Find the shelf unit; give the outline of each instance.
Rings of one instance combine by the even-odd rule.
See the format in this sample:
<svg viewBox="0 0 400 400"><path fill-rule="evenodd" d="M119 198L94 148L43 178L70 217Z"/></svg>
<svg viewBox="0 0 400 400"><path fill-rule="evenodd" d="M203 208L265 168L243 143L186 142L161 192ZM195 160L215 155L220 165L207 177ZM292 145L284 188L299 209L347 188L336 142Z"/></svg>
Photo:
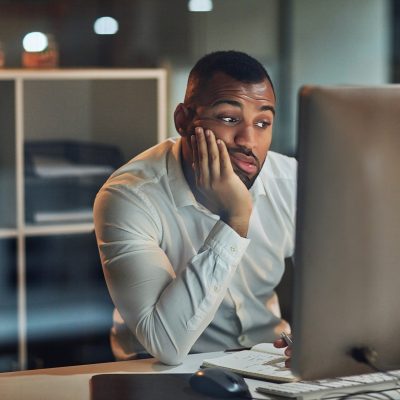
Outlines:
<svg viewBox="0 0 400 400"><path fill-rule="evenodd" d="M91 142L117 146L121 151L124 162L142 151L167 137L167 80L166 71L162 69L130 69L90 70L4 70L0 72L0 184L2 188L0 195L0 276L7 274L3 290L8 299L16 297L11 306L0 305L0 321L7 315L14 315L12 307L16 307L17 321L13 322L17 330L17 368L26 369L28 365L28 336L29 300L26 295L30 288L27 279L27 267L31 262L30 248L35 249L40 238L45 238L51 243L56 236L68 241L72 236L93 235L93 223L88 221L65 223L39 224L26 221L26 202L30 194L26 192L24 148L27 141L64 139ZM50 293L53 288L34 292L40 297L46 290ZM54 254L55 265L62 255ZM75 246L79 245L80 240L73 239ZM15 277L15 286L9 284ZM76 276L79 280L80 271L76 271ZM83 254L76 254L78 260ZM2 334L0 327L0 342Z"/></svg>

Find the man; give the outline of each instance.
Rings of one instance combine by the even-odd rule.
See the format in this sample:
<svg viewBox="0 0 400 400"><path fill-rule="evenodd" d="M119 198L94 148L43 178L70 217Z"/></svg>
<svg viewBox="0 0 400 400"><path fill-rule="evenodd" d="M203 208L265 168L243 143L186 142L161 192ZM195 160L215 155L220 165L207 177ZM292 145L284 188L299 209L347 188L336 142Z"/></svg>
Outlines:
<svg viewBox="0 0 400 400"><path fill-rule="evenodd" d="M119 359L129 359L144 350L166 364L178 364L190 352L206 352L276 340L282 330L289 331L289 326L280 316L279 303L274 290L284 271L284 259L292 255L294 246L294 229L296 162L292 159L269 151L275 112L275 93L267 72L258 61L241 52L224 51L209 54L199 60L190 73L184 103L177 105L174 117L180 139L170 139L142 153L113 174L100 191L95 202L94 213L96 234L104 272L110 294L116 307L111 338L114 354Z"/></svg>

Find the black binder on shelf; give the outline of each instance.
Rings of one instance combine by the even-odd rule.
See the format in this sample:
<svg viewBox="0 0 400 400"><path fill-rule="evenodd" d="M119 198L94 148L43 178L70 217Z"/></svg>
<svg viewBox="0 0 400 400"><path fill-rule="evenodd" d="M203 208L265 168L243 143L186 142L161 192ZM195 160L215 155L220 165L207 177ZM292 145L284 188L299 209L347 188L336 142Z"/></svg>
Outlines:
<svg viewBox="0 0 400 400"><path fill-rule="evenodd" d="M26 142L24 150L25 160L25 191L26 221L34 223L68 222L87 221L92 220L92 206L96 193L111 173L123 163L122 154L118 147L112 145L72 140L38 140Z"/></svg>

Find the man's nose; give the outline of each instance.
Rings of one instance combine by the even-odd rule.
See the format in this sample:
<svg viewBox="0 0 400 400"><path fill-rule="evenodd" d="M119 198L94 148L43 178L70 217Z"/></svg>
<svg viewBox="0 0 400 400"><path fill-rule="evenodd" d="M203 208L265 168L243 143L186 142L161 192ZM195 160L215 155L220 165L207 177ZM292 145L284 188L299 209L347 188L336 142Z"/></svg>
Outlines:
<svg viewBox="0 0 400 400"><path fill-rule="evenodd" d="M238 145L251 149L255 148L256 142L256 135L255 128L253 124L244 124L241 126L239 126L237 132L236 130L235 139L235 144Z"/></svg>

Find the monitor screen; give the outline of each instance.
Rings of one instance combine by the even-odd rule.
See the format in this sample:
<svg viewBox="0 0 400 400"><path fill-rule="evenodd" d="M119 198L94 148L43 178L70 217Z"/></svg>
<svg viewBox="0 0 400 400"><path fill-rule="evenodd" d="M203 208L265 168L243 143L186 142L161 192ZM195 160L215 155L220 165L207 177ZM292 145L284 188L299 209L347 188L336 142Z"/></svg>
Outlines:
<svg viewBox="0 0 400 400"><path fill-rule="evenodd" d="M303 87L299 96L299 161L296 246L294 264L293 332L294 340L292 366L293 372L306 380L371 372L370 368L354 360L349 353L355 348L364 346L376 351L378 365L385 369L400 368L400 99L400 85L389 85L381 87Z"/></svg>

